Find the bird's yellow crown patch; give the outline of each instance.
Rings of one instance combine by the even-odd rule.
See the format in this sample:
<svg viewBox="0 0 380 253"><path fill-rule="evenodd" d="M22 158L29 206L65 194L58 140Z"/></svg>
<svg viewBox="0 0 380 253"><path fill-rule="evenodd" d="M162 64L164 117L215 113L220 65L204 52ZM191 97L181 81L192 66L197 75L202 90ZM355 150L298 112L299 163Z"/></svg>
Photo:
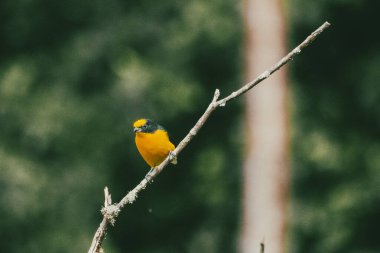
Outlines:
<svg viewBox="0 0 380 253"><path fill-rule="evenodd" d="M145 119L140 119L136 121L135 121L133 125L133 127L138 128L144 126L147 122L147 120Z"/></svg>

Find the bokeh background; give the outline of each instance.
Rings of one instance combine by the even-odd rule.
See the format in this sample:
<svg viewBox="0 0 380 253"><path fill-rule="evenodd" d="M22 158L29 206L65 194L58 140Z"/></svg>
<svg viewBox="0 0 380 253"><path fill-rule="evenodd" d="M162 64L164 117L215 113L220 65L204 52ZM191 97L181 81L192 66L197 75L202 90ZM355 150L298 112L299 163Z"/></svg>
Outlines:
<svg viewBox="0 0 380 253"><path fill-rule="evenodd" d="M244 59L242 10L244 2L215 0L161 1L85 0L81 1L21 0L1 0L0 8L0 251L9 253L30 252L86 252L101 218L100 208L104 200L103 187L107 184L116 202L138 183L149 169L136 151L131 124L141 116L155 119L169 130L172 141L177 144L205 110L216 87L226 94L238 88L244 81ZM293 47L327 19L333 26L289 65L291 156L290 193L286 252L333 253L380 253L379 232L380 210L380 35L377 31L380 2L375 0L332 0L326 1L291 0L282 2L286 18L288 49ZM170 166L141 195L137 201L122 212L115 227L110 228L104 247L107 253L130 252L152 253L167 252L238 252L242 203L241 188L245 141L244 100L240 99L215 112L199 134L181 154L177 167Z"/></svg>

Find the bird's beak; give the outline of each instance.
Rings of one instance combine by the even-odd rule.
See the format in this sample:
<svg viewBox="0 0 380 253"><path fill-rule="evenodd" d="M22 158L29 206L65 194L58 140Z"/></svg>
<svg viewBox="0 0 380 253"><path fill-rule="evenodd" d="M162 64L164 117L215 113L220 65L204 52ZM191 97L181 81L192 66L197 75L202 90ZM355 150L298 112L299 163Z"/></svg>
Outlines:
<svg viewBox="0 0 380 253"><path fill-rule="evenodd" d="M133 129L134 133L141 132L142 131L141 128L136 127Z"/></svg>

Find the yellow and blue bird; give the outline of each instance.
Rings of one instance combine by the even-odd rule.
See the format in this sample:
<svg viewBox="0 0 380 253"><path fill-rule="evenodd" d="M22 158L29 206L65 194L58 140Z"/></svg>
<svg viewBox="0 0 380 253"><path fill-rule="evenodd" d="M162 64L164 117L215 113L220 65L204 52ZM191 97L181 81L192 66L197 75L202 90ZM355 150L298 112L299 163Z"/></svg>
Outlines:
<svg viewBox="0 0 380 253"><path fill-rule="evenodd" d="M135 135L135 142L138 150L141 155L146 162L152 169L160 164L165 160L168 155L172 156L172 152L175 148L175 147L170 140L167 131L161 126L152 120L148 119L139 119L133 123L133 128ZM171 163L176 164L177 162L174 155L171 159Z"/></svg>

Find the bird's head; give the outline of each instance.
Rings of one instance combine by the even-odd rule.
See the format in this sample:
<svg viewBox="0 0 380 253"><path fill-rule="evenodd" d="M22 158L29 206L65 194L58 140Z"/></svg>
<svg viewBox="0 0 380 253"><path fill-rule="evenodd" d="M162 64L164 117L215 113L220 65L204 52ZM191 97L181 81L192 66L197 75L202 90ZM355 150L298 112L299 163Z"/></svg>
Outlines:
<svg viewBox="0 0 380 253"><path fill-rule="evenodd" d="M133 125L133 131L136 133L142 132L145 133L152 133L156 131L158 129L163 129L162 127L153 121L149 119L140 119L136 121L135 121Z"/></svg>

